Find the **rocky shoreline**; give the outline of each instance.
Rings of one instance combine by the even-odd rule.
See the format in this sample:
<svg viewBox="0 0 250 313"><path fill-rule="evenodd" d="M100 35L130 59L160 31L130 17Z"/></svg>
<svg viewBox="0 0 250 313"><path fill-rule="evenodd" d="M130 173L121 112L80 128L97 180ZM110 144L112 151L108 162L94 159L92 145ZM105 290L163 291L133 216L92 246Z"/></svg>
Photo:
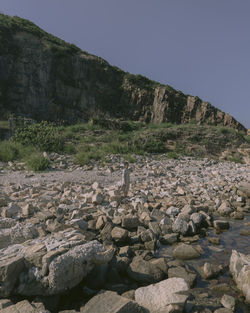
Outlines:
<svg viewBox="0 0 250 313"><path fill-rule="evenodd" d="M213 250L223 247L221 233L230 232L233 221L242 221L241 236L250 236L250 225L247 218L250 214L250 169L248 165L216 161L207 159L196 160L191 158L172 160L157 156L143 157L136 157L136 163L130 164L131 172L131 185L128 197L123 199L118 190L122 159L118 156L110 156L109 163L103 166L97 163L81 168L74 166L69 159L62 157L49 172L36 174L24 171L20 164L2 165L0 176L0 298L0 312L85 312L146 312L159 313L163 312L210 313L250 312L250 249L249 244L242 253L233 248L226 263L219 264L212 259L199 267L189 264L189 260L202 260L205 250L201 239L206 238ZM159 252L163 247L171 247L174 254L161 256Z"/></svg>

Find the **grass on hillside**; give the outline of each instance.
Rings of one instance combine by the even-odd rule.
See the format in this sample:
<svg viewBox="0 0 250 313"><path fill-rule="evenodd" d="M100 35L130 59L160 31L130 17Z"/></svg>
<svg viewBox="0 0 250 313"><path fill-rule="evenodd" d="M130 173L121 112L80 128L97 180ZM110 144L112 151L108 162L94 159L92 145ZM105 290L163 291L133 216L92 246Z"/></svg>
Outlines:
<svg viewBox="0 0 250 313"><path fill-rule="evenodd" d="M3 37L5 37L10 35L16 31L21 31L19 30L25 31L34 35L41 39L42 39L46 40L52 44L53 44L53 47L57 47L63 49L65 50L63 51L73 52L82 51L77 47L73 44L68 43L61 39L48 33L29 20L21 18L17 16L12 16L14 17L8 16L10 15L0 13L0 22L1 26L0 33Z"/></svg>
<svg viewBox="0 0 250 313"><path fill-rule="evenodd" d="M120 154L131 163L135 161L135 155L152 154L165 154L166 157L176 159L184 155L203 157L210 153L215 158L219 151L230 144L232 146L238 146L243 143L249 143L249 136L229 128L204 125L198 126L193 123L176 125L171 123L153 124L146 125L138 122L125 122L96 120L89 123L58 127L52 124L45 122L30 125L24 128L17 129L11 140L0 142L0 161L24 160L29 168L36 170L41 170L46 169L49 165L48 160L42 157L41 152L46 151L52 151L60 153L72 154L75 164L84 165L92 161L98 161L105 162L105 157L110 154ZM234 162L241 162L240 158L233 158L229 159Z"/></svg>

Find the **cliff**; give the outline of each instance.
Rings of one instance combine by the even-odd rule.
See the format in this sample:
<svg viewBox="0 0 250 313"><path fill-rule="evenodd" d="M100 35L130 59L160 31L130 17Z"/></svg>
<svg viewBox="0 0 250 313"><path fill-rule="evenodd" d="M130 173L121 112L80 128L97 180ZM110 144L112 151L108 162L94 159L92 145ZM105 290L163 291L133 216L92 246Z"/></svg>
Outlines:
<svg viewBox="0 0 250 313"><path fill-rule="evenodd" d="M87 120L91 117L100 113L108 116L157 123L165 122L180 123L185 123L196 120L199 124L206 123L218 125L230 126L243 131L247 130L231 116L217 109L209 103L203 101L197 97L186 95L168 86L150 80L140 75L133 75L123 71L116 67L111 66L104 60L81 50L75 46L57 38L47 33L28 20L0 14L0 116L5 119L12 113L40 120L64 120L70 123Z"/></svg>

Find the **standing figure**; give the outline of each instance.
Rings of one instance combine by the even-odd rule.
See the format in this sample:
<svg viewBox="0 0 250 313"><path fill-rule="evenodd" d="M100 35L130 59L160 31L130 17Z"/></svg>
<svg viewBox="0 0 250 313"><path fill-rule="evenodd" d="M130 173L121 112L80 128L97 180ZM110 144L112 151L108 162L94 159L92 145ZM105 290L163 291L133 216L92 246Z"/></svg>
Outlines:
<svg viewBox="0 0 250 313"><path fill-rule="evenodd" d="M125 162L124 166L125 166L122 173L122 177L121 190L123 193L124 197L126 197L128 193L130 184L130 172L128 168L129 167L129 163L127 162Z"/></svg>

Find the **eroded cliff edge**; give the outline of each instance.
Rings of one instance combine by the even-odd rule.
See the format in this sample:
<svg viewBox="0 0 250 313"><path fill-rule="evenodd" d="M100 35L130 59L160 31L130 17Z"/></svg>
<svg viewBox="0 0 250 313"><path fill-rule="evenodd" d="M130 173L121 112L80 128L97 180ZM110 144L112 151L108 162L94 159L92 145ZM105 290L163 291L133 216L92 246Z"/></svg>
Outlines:
<svg viewBox="0 0 250 313"><path fill-rule="evenodd" d="M167 122L178 123L186 123L192 121L217 125L231 126L239 130L246 131L244 127L231 116L221 111L210 104L196 97L185 95L181 91L177 91L168 85L163 85L140 75L133 75L112 66L101 58L90 54L47 33L28 20L0 14L0 116L5 119L12 113L21 115L39 120L65 120L71 123L87 120L98 113L104 113L109 116L155 123Z"/></svg>

